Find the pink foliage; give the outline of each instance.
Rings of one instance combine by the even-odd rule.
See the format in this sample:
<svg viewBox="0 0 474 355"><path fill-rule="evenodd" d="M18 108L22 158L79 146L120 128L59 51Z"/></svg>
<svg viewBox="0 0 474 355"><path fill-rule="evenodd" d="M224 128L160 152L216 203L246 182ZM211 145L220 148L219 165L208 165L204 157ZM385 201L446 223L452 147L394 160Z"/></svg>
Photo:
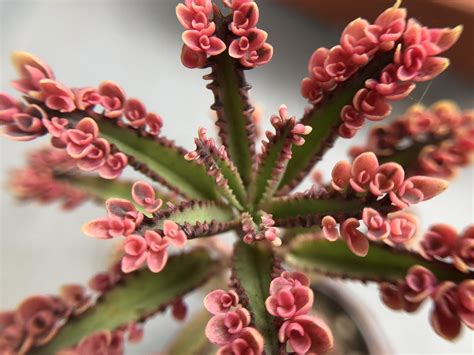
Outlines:
<svg viewBox="0 0 474 355"><path fill-rule="evenodd" d="M153 213L160 209L162 205L162 199L155 199L155 191L151 185L147 183L142 181L138 181L133 184L132 189L132 196L134 201L139 205L146 208L144 209L148 212Z"/></svg>
<svg viewBox="0 0 474 355"><path fill-rule="evenodd" d="M211 292L205 297L204 301L204 305L207 310L212 314L227 313L231 308L236 306L239 302L239 298L236 292L232 290L227 292L223 290L219 289Z"/></svg>

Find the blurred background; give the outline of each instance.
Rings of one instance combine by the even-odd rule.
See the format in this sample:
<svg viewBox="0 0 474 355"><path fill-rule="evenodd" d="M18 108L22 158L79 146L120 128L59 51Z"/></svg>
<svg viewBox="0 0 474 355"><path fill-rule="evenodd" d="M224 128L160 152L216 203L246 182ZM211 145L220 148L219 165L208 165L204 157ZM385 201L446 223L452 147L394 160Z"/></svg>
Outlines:
<svg viewBox="0 0 474 355"><path fill-rule="evenodd" d="M199 125L212 127L209 105L214 102L201 77L206 71L185 69L180 63L181 29L174 15L176 0L0 0L0 90L14 94L8 83L15 75L9 61L9 54L16 49L32 52L51 65L58 79L73 87L96 86L104 79L112 80L122 85L130 96L140 98L149 109L162 115L165 123L163 133L190 150ZM23 166L26 151L47 143L47 139L26 143L18 143L0 139L0 180L2 185L0 215L0 309L14 308L23 298L34 293L56 293L60 285L66 283L85 283L91 275L105 268L111 244L87 238L79 231L83 222L104 214L104 209L89 203L70 213L61 212L57 205L19 204L8 192L5 186L10 169ZM299 94L299 83L306 74L306 64L313 50L320 46L334 46L338 41L341 24L360 16L373 21L377 10L391 6L392 1L312 0L259 1L261 17L259 27L269 32L269 42L276 48L272 62L262 68L248 72L248 81L254 86L251 95L254 102L262 107L266 120L284 102L292 114L301 115L306 102ZM407 100L394 104L394 116L401 113L411 104L421 102L428 105L440 99L453 99L463 108L474 108L473 64L473 1L406 0L404 4L424 25L465 25L465 37L452 52L454 65L431 84L420 86ZM381 330L394 354L472 354L474 337L464 329L464 335L454 343L449 343L436 336L428 322L429 305L425 305L415 316L391 311L380 302L376 286L350 282L337 282L353 294L354 301L364 307L374 326ZM423 228L438 222L447 222L460 229L473 221L473 168L463 169L445 194L416 208ZM130 354L149 354L163 349L168 339L180 326L166 314L157 317L146 326L144 342L128 348ZM327 179L335 161L345 158L349 146L363 142L368 125L352 141L340 140L320 165ZM189 304L191 309L200 303L199 297L190 297Z"/></svg>

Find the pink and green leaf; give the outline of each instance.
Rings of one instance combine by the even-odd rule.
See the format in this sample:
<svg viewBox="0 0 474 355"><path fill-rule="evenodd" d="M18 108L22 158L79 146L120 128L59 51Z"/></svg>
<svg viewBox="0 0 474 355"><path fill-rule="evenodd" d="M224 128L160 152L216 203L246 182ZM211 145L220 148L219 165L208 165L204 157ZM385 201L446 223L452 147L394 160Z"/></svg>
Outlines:
<svg viewBox="0 0 474 355"><path fill-rule="evenodd" d="M53 354L60 350L77 344L80 340L88 335L100 330L113 330L132 321L143 321L161 310L177 298L191 291L205 283L209 278L218 272L219 263L215 261L203 250L195 250L188 253L171 257L165 269L158 275L147 270L141 270L127 276L115 288L104 295L95 306L65 324L54 338L44 346L33 350L31 354Z"/></svg>

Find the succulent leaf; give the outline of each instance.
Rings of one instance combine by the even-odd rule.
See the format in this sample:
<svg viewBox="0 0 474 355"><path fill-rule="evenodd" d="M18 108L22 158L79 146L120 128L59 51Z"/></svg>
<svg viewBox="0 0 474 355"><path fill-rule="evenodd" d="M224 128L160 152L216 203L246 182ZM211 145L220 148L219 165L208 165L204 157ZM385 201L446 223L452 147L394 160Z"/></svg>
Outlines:
<svg viewBox="0 0 474 355"><path fill-rule="evenodd" d="M341 122L340 114L344 106L351 104L354 96L360 88L364 88L366 80L376 77L392 60L394 52L390 51L378 56L376 60L371 61L355 75L348 80L331 93L321 102L308 111L301 120L301 123L312 127L312 131L305 138L307 143L298 147L294 147L292 159L290 161L280 184L281 191L287 192L297 185L314 165L321 159L326 150L332 147L337 137L337 129Z"/></svg>
<svg viewBox="0 0 474 355"><path fill-rule="evenodd" d="M134 168L143 172L152 178L159 177L158 182L163 183L177 192L181 193L190 198L207 199L215 199L217 196L215 187L213 181L207 174L203 167L184 159L185 150L174 145L174 143L163 138L157 138L153 139L136 135L133 131L117 127L113 124L104 120L98 122L101 135L110 142L116 145L119 150L130 156L130 163Z"/></svg>
<svg viewBox="0 0 474 355"><path fill-rule="evenodd" d="M227 51L218 56L214 57L211 65L212 73L204 77L213 81L206 86L212 90L215 98L215 103L210 107L216 111L218 117L216 124L219 129L219 136L227 150L230 158L237 167L245 184L249 184L252 173L252 160L255 159L255 126L251 117L254 110L253 106L249 103L248 92L251 86L246 83L244 74L237 61L229 56Z"/></svg>
<svg viewBox="0 0 474 355"><path fill-rule="evenodd" d="M112 330L131 321L142 321L151 316L177 298L201 285L218 270L218 263L212 260L204 250L196 250L189 253L176 256L170 258L166 267L161 273L155 274L147 270L140 270L128 276L112 290L108 292L98 301L97 305L64 325L53 340L44 346L34 350L31 354L52 354L62 349L73 345L86 336L96 331L107 329Z"/></svg>
<svg viewBox="0 0 474 355"><path fill-rule="evenodd" d="M317 197L302 193L289 196L275 198L267 203L264 210L273 215L277 226L296 227L300 226L307 227L314 225L319 224L324 216L330 215L340 222L348 218L353 217L361 218L363 209L366 207L371 206L379 211L384 211L386 214L397 209L392 206L390 200L386 198L377 201L369 202L361 198L353 198L349 199L345 198L341 195L332 196L322 191Z"/></svg>
<svg viewBox="0 0 474 355"><path fill-rule="evenodd" d="M464 274L451 265L438 261L429 261L424 259L417 253L404 250L397 250L386 245L378 243L371 243L368 254L362 259L349 250L342 240L332 242L322 239L300 237L294 240L289 247L289 252L286 257L286 261L298 269L322 273L329 276L366 281L374 281L378 282L387 281L393 282L404 279L411 266L420 265L432 271L435 276L440 280L462 281L473 277L472 273Z"/></svg>
<svg viewBox="0 0 474 355"><path fill-rule="evenodd" d="M279 353L279 348L277 330L274 323L274 319L267 311L265 305L265 301L269 295L269 288L276 265L275 256L269 244L265 243L258 243L254 245L248 245L243 242L236 242L234 252L232 282L234 287L239 295L242 305L251 311L253 323L263 336L265 340L265 351L270 354L275 354Z"/></svg>
<svg viewBox="0 0 474 355"><path fill-rule="evenodd" d="M205 236L212 235L234 228L239 224L239 220L234 218L231 210L227 207L216 202L208 201L187 201L160 211L155 213L151 223L157 228L162 228L164 220L171 220L181 225L189 237Z"/></svg>

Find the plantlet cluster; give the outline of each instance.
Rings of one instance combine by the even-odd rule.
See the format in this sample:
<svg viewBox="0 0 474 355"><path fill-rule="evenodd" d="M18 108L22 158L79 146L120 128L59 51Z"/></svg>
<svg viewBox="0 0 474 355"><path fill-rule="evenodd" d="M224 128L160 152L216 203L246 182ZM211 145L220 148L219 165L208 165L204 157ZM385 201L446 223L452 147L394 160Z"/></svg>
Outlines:
<svg viewBox="0 0 474 355"><path fill-rule="evenodd" d="M258 121L251 104L244 72L269 63L274 53L266 32L258 28L259 10L254 0L224 0L222 8L208 0L186 0L175 9L179 21L184 28L181 61L188 68L209 70L204 78L213 94L218 139L208 137L206 128L199 128L193 151L182 149L160 132L166 121L136 98L130 98L119 85L108 80L95 87L71 88L56 79L49 65L27 52L15 52L11 58L19 76L11 85L23 95L22 101L0 92L0 123L3 137L25 142L48 135L52 146L30 153L27 167L13 171L9 187L21 199L47 203L59 200L65 209L74 209L89 198L105 204L107 214L84 224L83 233L94 238L120 241L110 269L92 277L87 288L76 284L64 286L58 295L31 296L14 310L0 313L0 354L121 354L126 340L133 342L142 339L144 321L169 307L177 320L185 320L188 309L181 298L211 280L216 289L204 296L205 313L190 321L191 327L201 331L176 341L168 353L269 354L328 352L337 342L324 319L312 313L315 297L307 273L379 283L382 301L390 308L412 312L429 299L433 304L430 323L439 335L450 340L459 336L463 325L474 328L474 235L472 225L460 233L444 223L420 234L416 218L407 208L442 194L459 168L470 163L474 149L474 111L461 111L453 102L441 101L428 108L416 105L390 123L372 127L365 145L351 149L348 160L336 162L326 182L319 175L307 191L293 191L339 138L352 138L366 121L381 121L390 115L393 102L407 98L418 83L434 79L446 69L450 61L440 55L458 41L462 28L428 28L409 18L399 2L379 15L372 24L360 17L346 26L337 46L315 50L308 63L308 76L301 81L301 93L310 104L299 120L283 104L270 119L271 127L257 151ZM128 166L142 173L147 181L129 181L120 177ZM236 232L233 248L212 237L228 231Z"/></svg>

